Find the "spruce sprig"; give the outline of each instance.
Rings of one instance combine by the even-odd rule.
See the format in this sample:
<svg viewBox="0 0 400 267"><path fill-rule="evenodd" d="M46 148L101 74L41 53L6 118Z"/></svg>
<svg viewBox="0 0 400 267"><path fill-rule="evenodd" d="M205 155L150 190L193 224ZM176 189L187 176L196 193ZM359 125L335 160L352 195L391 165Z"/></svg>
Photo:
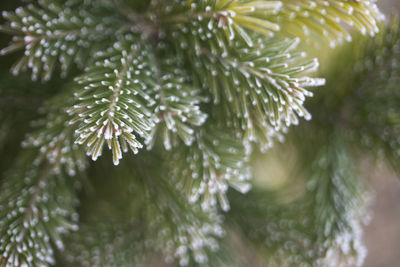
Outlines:
<svg viewBox="0 0 400 267"><path fill-rule="evenodd" d="M173 160L167 163L171 178L177 183L177 186L185 192L189 200L194 203L200 201L203 209L206 210L213 209L218 203L223 210L227 211L230 207L226 194L230 186L242 193L247 193L251 187L248 180L250 179L251 175L248 163L249 158L245 146L236 140L232 130L227 132L213 124L210 124L196 133L194 143L189 147L182 144L172 153L167 153L167 157L172 157Z"/></svg>
<svg viewBox="0 0 400 267"><path fill-rule="evenodd" d="M154 106L154 120L156 125L152 130L146 141L146 145L150 150L156 142L158 136L162 137L163 142L165 149L170 150L179 143L179 139L183 141L185 145L190 146L195 138L195 128L204 124L208 116L206 113L201 110L201 104L208 102L208 98L202 94L201 89L192 85L191 75L187 72L183 71L184 67L183 62L179 56L174 54L173 57L167 58L162 62L155 60L157 68L156 77L156 83L154 87L153 93L156 103Z"/></svg>
<svg viewBox="0 0 400 267"><path fill-rule="evenodd" d="M9 46L1 50L0 54L5 54L23 48L25 53L21 58L12 68L12 72L16 75L22 70L28 68L32 69L32 79L35 80L41 76L43 80L49 80L58 63L61 65L61 76L67 75L72 63L76 63L79 67L84 68L87 63L96 52L105 48L115 36L115 32L124 29L124 17L116 15L110 7L102 1L68 1L64 3L48 0L40 0L37 5L30 4L25 7L21 7L12 12L3 11L3 16L8 22L0 27L1 31L13 34L14 38Z"/></svg>
<svg viewBox="0 0 400 267"><path fill-rule="evenodd" d="M86 158L80 147L74 144L73 131L67 124L67 115L62 116L50 112L47 118L36 122L46 129L29 135L23 143L27 150L22 152L16 165L9 172L8 178L2 186L2 194L0 198L0 212L2 219L0 225L1 244L0 249L0 266L25 266L54 264L54 249L52 244L56 245L58 249L63 249L62 234L78 229L77 222L78 216L75 210L77 200L74 181L80 182L73 177L82 173L86 166ZM48 111L58 109L59 101L55 106L49 105ZM9 207L15 210L11 213L7 212Z"/></svg>
<svg viewBox="0 0 400 267"><path fill-rule="evenodd" d="M105 142L113 153L113 161L116 166L122 157L122 152L127 152L129 148L135 153L143 146L136 136L147 138L154 124L150 107L155 104L150 92L153 88L155 82L153 78L154 69L149 58L149 52L145 45L137 44L133 36L125 36L124 40L115 43L105 52L98 52L96 61L82 76L77 78L76 81L81 89L76 94L78 101L69 111L77 119L71 120L71 125L78 121L82 123L76 132L79 136L75 143L88 145L87 153L95 161L101 154Z"/></svg>
<svg viewBox="0 0 400 267"><path fill-rule="evenodd" d="M333 47L345 40L350 42L352 39L351 34L347 28L350 27L357 30L363 34L367 34L373 36L379 32L378 23L383 20L384 16L380 12L374 0L363 0L359 1L351 0L327 1L319 0L308 0L304 1L294 0L284 0L282 6L277 15L273 18L272 22L277 23L281 26L281 33L286 35L299 37L304 40L312 41L316 36L320 36L328 40L329 44Z"/></svg>

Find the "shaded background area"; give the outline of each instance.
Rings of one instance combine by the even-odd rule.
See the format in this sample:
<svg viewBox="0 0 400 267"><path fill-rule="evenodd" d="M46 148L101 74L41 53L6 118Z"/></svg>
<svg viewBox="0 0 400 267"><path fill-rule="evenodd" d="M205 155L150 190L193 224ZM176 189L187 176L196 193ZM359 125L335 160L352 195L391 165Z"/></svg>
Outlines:
<svg viewBox="0 0 400 267"><path fill-rule="evenodd" d="M400 8L400 1L396 0L380 0L378 5L380 6L383 11L387 14L391 14L391 13L395 14L399 14Z"/></svg>
<svg viewBox="0 0 400 267"><path fill-rule="evenodd" d="M365 241L368 248L368 254L363 267L375 267L379 266L390 267L399 266L399 262L400 256L399 252L400 244L400 182L396 176L387 166L383 165L377 166L368 160L363 163L366 176L372 188L375 192L375 198L372 204L373 216L370 224L366 227L365 234ZM392 14L400 14L400 0L380 0L378 3L382 10L389 16Z"/></svg>
<svg viewBox="0 0 400 267"><path fill-rule="evenodd" d="M364 267L370 267L383 266L388 267L393 266L399 266L398 262L400 258L399 252L400 242L400 183L395 175L384 165L374 168L370 161L364 162L365 170L370 170L368 177L371 186L375 192L375 198L372 204L373 211L371 223L366 227L365 234L365 241L368 248L368 252Z"/></svg>

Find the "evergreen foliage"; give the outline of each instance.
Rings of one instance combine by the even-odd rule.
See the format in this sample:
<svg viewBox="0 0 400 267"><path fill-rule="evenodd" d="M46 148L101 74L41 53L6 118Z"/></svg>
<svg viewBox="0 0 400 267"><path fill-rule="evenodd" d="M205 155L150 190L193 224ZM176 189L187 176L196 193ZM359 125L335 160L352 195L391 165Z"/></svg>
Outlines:
<svg viewBox="0 0 400 267"><path fill-rule="evenodd" d="M50 79L55 67L58 62L61 68L61 75L66 76L71 66L71 63L75 63L79 66L83 68L96 51L103 49L109 45L110 39L115 37L114 33L119 30L117 27L124 24L121 17L111 11L108 5L101 1L77 1L73 0L62 3L55 1L42 0L36 5L30 4L25 7L20 7L14 12L3 12L3 17L7 19L9 23L3 24L0 30L13 34L14 38L11 45L1 50L1 54L5 54L23 48L25 51L24 56L13 66L12 71L16 75L23 69L28 68L32 69L32 79L35 80L41 75L43 80Z"/></svg>
<svg viewBox="0 0 400 267"><path fill-rule="evenodd" d="M344 60L340 62L333 61L332 66L322 72L329 82L309 106L309 110L314 115L312 124L302 124L290 133L285 144L274 147L272 153L295 153L295 159L288 172L290 182L277 192L259 189L244 196L236 195L231 197L233 204L227 221L233 221L236 227L258 247L270 255L266 260L283 266L301 263L308 265L335 266L360 266L366 254L366 250L362 242L362 227L369 219L368 206L371 200L370 193L361 179L362 175L357 167L363 158L360 154L379 159L385 159L398 173L398 137L397 108L391 104L397 102L397 80L399 76L398 65L399 21L394 17L375 39L367 39L357 36L354 42L345 46L334 53L333 58L340 56ZM287 156L282 159L286 167ZM294 199L284 197L295 194ZM247 202L248 197L253 200ZM229 220L232 215L235 219Z"/></svg>
<svg viewBox="0 0 400 267"><path fill-rule="evenodd" d="M1 214L2 220L0 225L2 258L1 262L2 266L43 265L54 263L52 242L59 248L63 249L63 243L60 235L71 230L77 229L78 215L74 209L78 201L76 197L74 179L67 176L75 176L86 168L87 162L86 157L74 142L72 132L72 128L68 126L68 118L65 111L60 114L54 111L59 110L54 103L49 103L44 110L48 114L45 119L34 122L41 130L27 136L22 146L31 148L19 157L11 172L7 176L2 186L1 205ZM14 209L10 214L8 208ZM75 182L81 183L80 179Z"/></svg>
<svg viewBox="0 0 400 267"><path fill-rule="evenodd" d="M280 1L180 0L125 1L111 0L40 0L11 11L3 11L4 23L0 30L13 36L9 45L1 51L1 55L23 49L22 57L10 68L13 75L24 75L21 71L31 69L31 78L46 81L42 95L15 80L0 87L0 108L0 153L6 153L10 149L7 141L20 142L22 125L31 125L36 129L26 136L17 156L10 154L11 169L1 164L0 225L0 266L149 266L160 257L173 264L184 266L242 266L246 264L235 242L235 237L259 251L264 264L317 266L360 265L365 255L361 234L369 199L356 167L359 150L378 151L398 169L399 146L399 113L397 105L399 70L399 22L394 19L389 27L380 22L384 18L372 0L310 1L284 0ZM251 156L272 147L276 140L283 141L290 125L298 125L301 118L312 119L312 123L295 127L287 137L297 156L292 184L277 192L260 188L252 180ZM346 56L341 63L335 62L322 73L328 82L306 109L306 99L314 95L311 89L325 85L325 78L314 78L320 63L298 49L302 42L323 47L325 39L331 46L353 39L358 40L342 47L339 52ZM282 200L281 195L291 193L295 184L303 189L301 195L291 200ZM27 95L40 96L38 101L27 101ZM353 29L368 37L352 37ZM2 72L0 81L10 81L10 77ZM15 95L15 90L26 90L24 94ZM279 143L272 151L285 148ZM129 150L138 155L123 154Z"/></svg>
<svg viewBox="0 0 400 267"><path fill-rule="evenodd" d="M216 205L217 199L222 209L226 211L229 210L229 203L226 194L229 186L243 193L247 193L251 186L248 181L251 176L250 170L248 164L248 157L244 145L238 143L236 139L216 127L209 126L200 130L196 137L196 141L189 147L182 145L174 151L172 155L168 154L166 158L173 158L171 162L166 160L167 164L171 165L171 179L176 180L178 188L187 193L190 202L198 202L200 197L204 211Z"/></svg>
<svg viewBox="0 0 400 267"><path fill-rule="evenodd" d="M78 115L82 124L76 131L79 136L75 143L88 145L87 153L95 161L102 152L102 148L105 140L113 153L113 161L116 166L122 157L121 147L125 153L128 147L136 154L143 145L137 141L133 131L145 139L154 125L151 119L151 112L146 107L155 104L147 92L150 85L145 83L147 79L140 78L154 75L148 62L149 53L146 48L134 43L134 36L123 36L126 41L114 43L112 47L105 52L99 52L93 67L89 67L84 75L76 80L81 88L76 95L78 103L73 106L69 113Z"/></svg>

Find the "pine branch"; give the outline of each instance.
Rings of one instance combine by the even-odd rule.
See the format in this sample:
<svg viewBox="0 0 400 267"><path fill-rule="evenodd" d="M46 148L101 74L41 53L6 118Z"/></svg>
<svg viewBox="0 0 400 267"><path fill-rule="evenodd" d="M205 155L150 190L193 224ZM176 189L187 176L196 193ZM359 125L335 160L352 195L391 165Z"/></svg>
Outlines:
<svg viewBox="0 0 400 267"><path fill-rule="evenodd" d="M71 119L66 112L65 106L68 106L68 93L64 94L61 94L48 101L45 106L40 109L42 113L46 114L45 118L39 119L32 122L33 126L39 130L35 132L27 135L22 145L24 148L39 148L38 162L45 160L51 163L53 169L60 169L64 168L69 176L75 176L76 174L85 170L87 166L86 157L82 154L82 150L74 142L74 133L75 125L71 125L67 122ZM60 109L60 105L65 107Z"/></svg>
<svg viewBox="0 0 400 267"><path fill-rule="evenodd" d="M55 188L61 188L65 186L64 184L59 184L49 172L49 167L45 166L38 166L44 170L41 173L34 169L29 169L25 173L21 173L13 177L9 177L9 181L3 186L1 204L1 213L2 218L0 226L0 231L2 236L0 249L2 266L39 265L45 266L54 263L53 254L53 250L50 243L50 237L54 240L61 249L62 243L59 235L64 231L68 231L77 227L70 223L68 218L64 218L63 213L65 212L70 215L70 211L59 207L69 206L70 198L67 187L61 191L54 192L59 196L62 201L57 201L53 194ZM9 214L6 207L15 207L14 213ZM42 194L46 196L44 199L41 198ZM25 165L31 164L30 160Z"/></svg>
<svg viewBox="0 0 400 267"><path fill-rule="evenodd" d="M172 24L178 24L178 28L193 35L206 33L209 37L217 35L219 40L227 40L230 44L234 39L243 41L252 48L253 42L251 35L255 32L270 37L277 33L284 36L299 37L304 40L313 41L321 37L326 38L333 47L344 40L351 41L351 36L346 28L351 27L365 34L375 35L378 31L377 22L384 18L375 4L375 0L352 1L344 0L336 1L310 0L304 1L294 0L272 1L242 1L208 0L200 3L189 1L154 1L153 8L159 11L161 24L166 24L169 29Z"/></svg>
<svg viewBox="0 0 400 267"><path fill-rule="evenodd" d="M369 201L363 185L358 179L354 169L354 164L351 160L351 156L345 148L346 144L336 140L327 145L327 147L322 149L311 169L312 176L308 185L312 194L314 195L314 210L315 230L317 234L317 242L325 249L323 264L327 264L340 265L344 263L356 266L361 266L366 255L366 249L362 241L362 227L368 218L368 214L367 205Z"/></svg>
<svg viewBox="0 0 400 267"><path fill-rule="evenodd" d="M264 26L269 25L268 21L257 18L266 13L275 12L281 4L280 2L243 1L206 1L202 3L191 3L181 2L171 3L166 1L160 4L162 13L163 9L172 11L167 16L177 18L172 21L167 21L164 29L166 42L172 42L175 47L180 47L184 50L182 57L187 59L190 68L195 70L196 84L210 90L215 104L222 104L224 108L216 109L215 113L234 114L226 122L237 127L247 145L253 141L257 141L260 145L261 149L265 150L272 145L274 136L282 139L279 131L285 131L287 126L298 123L297 115L309 118L309 113L302 107L306 96L312 95L304 87L322 85L324 80L298 76L316 70L318 65L317 60L301 63L297 60L305 54L299 53L291 53L300 40L275 42L261 37L267 33L259 30ZM241 28L240 23L256 32L246 32ZM241 35L242 39L235 39L234 27ZM178 16L179 12L185 13L184 17ZM244 15L233 16L238 12ZM188 9L191 10L187 16Z"/></svg>
<svg viewBox="0 0 400 267"><path fill-rule="evenodd" d="M105 141L113 153L113 161L116 166L122 157L122 151L127 152L129 147L135 154L143 146L136 136L147 138L154 125L151 111L148 107L154 105L155 101L151 97L151 91L155 83L153 76L154 72L150 57L149 47L133 36L124 36L124 40L117 42L105 52L98 52L96 62L87 69L86 73L76 79L80 90L77 92L78 103L70 109L69 113L78 117L70 123L80 122L81 126L75 131L79 136L75 143L88 145L87 153L94 161L101 155L103 146Z"/></svg>
<svg viewBox="0 0 400 267"><path fill-rule="evenodd" d="M81 0L77 1L69 0L62 3L52 0L42 0L35 4L29 4L28 6L19 8L14 12L9 12L3 11L3 16L8 22L1 26L0 30L15 35L10 45L0 51L0 54L6 54L20 49L24 49L24 55L12 68L12 73L16 75L22 70L28 67L32 69L32 79L35 80L41 75L43 80L49 80L55 68L57 61L61 64L61 75L66 76L73 62L83 68L96 52L103 49L107 46L114 37L115 32L123 29L126 25L123 18L113 13L109 6L102 1L87 1Z"/></svg>
<svg viewBox="0 0 400 267"><path fill-rule="evenodd" d="M201 129L197 129L196 138L193 144L189 147L182 145L176 149L173 153L167 153L166 158L172 157L174 159L167 162L168 167L171 171L170 175L177 184L179 188L188 195L190 202L194 203L200 201L203 209L207 210L214 207L217 203L217 199L223 210L229 210L229 203L226 197L226 194L229 187L233 187L240 192L245 193L251 188L248 182L250 178L250 171L247 165L248 157L244 146L236 139L232 136L232 132L224 132L222 129L209 124Z"/></svg>
<svg viewBox="0 0 400 267"><path fill-rule="evenodd" d="M189 47L196 47L197 56L191 56L194 65L198 71L198 80L212 92L214 104L222 106L223 114L231 115L229 120L223 119L229 123L237 126L239 132L243 135L245 143L257 142L263 151L272 146L274 136L279 136L279 131L285 132L287 127L298 124L298 117L311 118L310 114L303 106L306 97L314 95L305 88L323 85L325 79L311 78L305 75L315 71L318 66L317 60L304 60L305 54L300 52L292 52L300 40L268 41L259 38L251 50L245 47L232 48L225 54L217 49L208 51L201 48L202 43L195 43ZM220 113L220 109L215 109L215 113Z"/></svg>
<svg viewBox="0 0 400 267"><path fill-rule="evenodd" d="M166 41L183 48L183 58L187 58L192 69L196 70L195 74L198 84L211 91L214 103L224 107L216 109L216 113L233 114L228 123L237 127L239 131L244 137L246 145L256 140L264 151L272 145L274 137L282 139L279 131L286 131L286 127L299 122L297 116L310 118L310 114L302 107L306 97L313 95L304 87L319 86L325 82L321 79L314 79L303 75L315 71L319 64L316 60L308 61L300 59L306 54L293 52L300 39L277 41L263 38L260 34L250 33L241 39L226 38L225 26L213 28L212 24L207 24L207 17L198 21L189 21L165 26ZM193 4L194 8L207 8L202 4ZM235 6L240 2L225 1ZM178 10L176 6L170 6L170 10ZM252 12L253 8L249 8L242 12ZM260 1L253 4L263 6ZM264 2L268 5L275 2ZM254 11L255 16L260 14ZM219 2L214 2L217 7Z"/></svg>
<svg viewBox="0 0 400 267"><path fill-rule="evenodd" d="M252 46L252 41L249 35L248 31L254 31L268 36L272 36L274 31L280 30L279 25L270 22L266 17L270 14L274 14L283 4L278 1L224 1L212 1L208 0L203 2L183 1L154 1L152 6L154 10L158 10L162 17L159 20L170 29L175 27L187 33L190 32L194 35L200 34L208 32L213 35L217 35L230 43L235 39L235 36L239 36L250 46Z"/></svg>
<svg viewBox="0 0 400 267"><path fill-rule="evenodd" d="M374 0L363 0L359 1L353 0L326 1L320 0L315 1L309 0L304 1L294 0L282 0L282 7L277 14L272 20L275 23L279 24L282 30L282 34L292 36L299 37L304 40L315 40L319 37L323 37L327 39L332 47L345 40L350 41L352 40L351 34L347 31L349 27L356 29L363 34L368 34L373 37L379 30L377 23L383 20L384 16L378 9Z"/></svg>
<svg viewBox="0 0 400 267"><path fill-rule="evenodd" d="M199 264L205 264L208 260L207 254L210 250L215 252L219 249L218 239L225 234L222 225L222 219L214 209L203 212L197 203L189 203L182 192L176 188L174 182L169 179L168 180L151 178L151 174L144 171L139 176L147 182L145 189L146 201L147 204L145 217L146 223L149 227L150 239L155 240L155 247L165 255L167 261L172 261L175 257L181 266L186 266L191 262L195 262Z"/></svg>
<svg viewBox="0 0 400 267"><path fill-rule="evenodd" d="M195 128L193 127L200 126L206 121L207 115L200 110L200 104L206 102L207 98L201 95L201 91L197 88L193 87L189 78L191 76L184 70L184 65L175 63L182 60L175 56L165 60L163 64L157 63L157 84L154 90L154 98L156 102L154 110L156 126L152 130L150 134L146 140L146 144L149 149L153 147L158 135L162 135L164 147L169 150L178 144L178 136L187 146L191 145L194 140Z"/></svg>
<svg viewBox="0 0 400 267"><path fill-rule="evenodd" d="M84 154L80 153L77 146L73 144L73 138L71 128L65 126L66 116L53 113L44 121L45 129L29 136L24 144L26 146L34 146L33 150L29 150L22 153L16 166L11 170L9 175L2 185L2 193L0 199L0 256L0 266L47 266L54 263L52 243L60 249L64 247L61 239L61 235L72 230L76 230L77 215L74 209L76 201L74 186L70 177L82 171L86 167ZM10 214L9 208L14 209Z"/></svg>

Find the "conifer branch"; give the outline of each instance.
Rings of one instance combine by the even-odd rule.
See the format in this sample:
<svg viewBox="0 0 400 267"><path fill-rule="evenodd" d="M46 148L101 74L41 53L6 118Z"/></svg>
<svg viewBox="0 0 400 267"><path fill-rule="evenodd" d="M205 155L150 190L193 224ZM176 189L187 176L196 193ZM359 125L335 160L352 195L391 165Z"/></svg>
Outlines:
<svg viewBox="0 0 400 267"><path fill-rule="evenodd" d="M288 126L298 124L298 116L310 120L312 115L303 107L305 98L314 95L305 88L324 85L324 79L312 78L304 75L315 72L319 64L316 59L308 61L304 60L305 53L293 52L298 43L299 39L274 42L269 40L267 45L265 39L259 39L252 49L238 46L235 50L229 49L225 53L214 46L212 51L201 47L202 43L195 42L187 47L196 47L196 55L190 52L192 64L198 71L198 80L212 93L214 104L223 106L223 110L232 114L229 124L237 125L244 138L245 143L257 142L264 151L272 145L274 137L279 136L279 131L285 131Z"/></svg>
<svg viewBox="0 0 400 267"><path fill-rule="evenodd" d="M183 57L188 59L191 68L196 69L195 75L197 83L211 92L214 103L225 107L214 109L217 113L221 111L232 115L228 124L237 126L240 134L244 137L246 145L256 141L264 151L271 146L275 137L282 139L280 131L285 132L287 127L298 122L298 115L310 120L311 116L303 106L306 97L313 94L304 88L323 85L325 80L301 76L315 71L319 65L316 59L308 62L301 60L306 54L293 52L300 40L298 39L279 41L265 39L259 34L249 34L246 38L237 40L228 40L222 28L208 27L202 19L191 23L182 23L169 27L166 36L172 36L174 45L183 48ZM200 4L200 8L206 8ZM229 1L232 5L236 3Z"/></svg>
<svg viewBox="0 0 400 267"><path fill-rule="evenodd" d="M29 169L10 178L8 182L3 185L3 194L1 200L1 213L2 219L0 224L1 242L0 250L1 254L1 266L13 266L46 265L54 263L53 252L50 239L56 243L59 248L62 248L62 243L59 235L65 231L69 231L75 229L76 225L70 222L71 210L71 195L67 185L58 179L59 177L50 172L50 164L37 166L43 171L38 172L35 168ZM6 207L15 207L15 212L8 214ZM29 160L25 165L32 164Z"/></svg>
<svg viewBox="0 0 400 267"><path fill-rule="evenodd" d="M324 252L320 260L323 265L328 264L340 265L345 264L357 266L361 266L366 255L366 249L362 241L362 227L368 220L368 212L367 207L369 203L369 197L365 190L364 186L358 178L353 166L354 164L350 158L351 156L345 147L345 144L333 137L331 143L321 150L312 166L310 173L311 177L308 186L314 198L314 222L316 235L316 242L320 245Z"/></svg>
<svg viewBox="0 0 400 267"><path fill-rule="evenodd" d="M16 75L22 70L28 67L32 69L32 79L35 80L41 75L43 80L50 79L55 68L57 61L60 63L62 76L66 76L73 62L83 68L90 58L98 51L109 45L109 39L112 39L116 31L123 29L126 22L119 16L113 14L109 8L100 1L75 1L69 0L62 4L51 0L40 0L37 5L31 4L25 7L20 7L14 12L9 12L3 11L3 16L8 22L0 27L0 30L14 35L13 40L9 46L1 50L0 54L5 54L24 48L24 55L12 68L12 73Z"/></svg>
<svg viewBox="0 0 400 267"><path fill-rule="evenodd" d="M350 41L352 40L351 34L348 30L349 27L353 28L364 34L368 34L373 37L379 30L377 25L379 21L382 21L384 17L377 7L374 0L341 0L337 1L309 0L304 1L294 0L282 0L282 7L272 21L280 25L283 34L300 38L304 40L314 40L320 36L326 38L332 47L345 40Z"/></svg>
<svg viewBox="0 0 400 267"><path fill-rule="evenodd" d="M154 90L154 97L156 104L154 109L156 126L155 126L146 140L147 147L151 149L156 141L158 133L162 135L164 147L168 150L177 145L178 141L177 136L187 145L191 145L195 138L195 129L192 127L200 126L206 121L207 115L200 110L200 104L206 102L207 98L201 95L199 89L191 85L190 76L187 72L181 70L183 66L176 63L181 61L176 57L171 57L162 64L156 64L158 69L157 74L157 84Z"/></svg>
<svg viewBox="0 0 400 267"><path fill-rule="evenodd" d="M165 17L160 20L171 28L171 24L177 24L181 30L195 34L206 32L215 35L220 29L224 33L218 35L230 43L234 40L241 40L251 47L253 42L251 37L252 33L258 33L262 35L272 37L276 33L292 37L299 37L304 40L314 40L318 37L326 38L332 46L344 40L351 41L351 35L345 27L353 27L364 34L375 35L379 30L376 24L384 18L373 0L365 0L361 1L347 0L334 1L312 0L302 1L294 0L272 1L214 1L210 0L199 3L191 1L174 2L154 1L153 8L160 8L160 13Z"/></svg>
<svg viewBox="0 0 400 267"><path fill-rule="evenodd" d="M37 121L47 128L35 134L29 135L23 145L34 147L32 151L26 151L20 157L17 165L10 172L9 177L2 186L2 194L0 198L0 241L0 266L47 266L54 263L53 243L60 249L64 247L60 236L66 232L77 229L77 215L74 209L76 202L75 189L70 176L74 176L85 169L86 165L84 154L80 153L77 146L73 144L72 128L65 126L66 116L55 113L50 115L43 122ZM8 213L8 207L15 207L14 212Z"/></svg>
<svg viewBox="0 0 400 267"><path fill-rule="evenodd" d="M194 262L200 265L204 264L208 261L207 254L208 250L214 251L218 251L218 238L222 237L225 233L222 227L222 219L214 208L207 211L203 211L198 203L189 203L182 192L177 188L174 180L164 178L164 173L157 172L153 170L141 168L136 168L138 171L138 178L143 179L142 181L146 195L145 203L147 203L146 208L145 220L149 226L149 238L159 241L155 244L155 248L163 253L168 261L176 259L182 267ZM143 166L144 162L138 161L139 166ZM143 158L146 162L150 161Z"/></svg>
<svg viewBox="0 0 400 267"><path fill-rule="evenodd" d="M87 152L94 161L100 156L105 142L113 153L113 161L116 166L122 157L122 152L127 152L129 147L135 154L143 146L140 141L136 139L136 135L147 138L154 125L151 111L148 107L154 105L154 101L151 97L151 91L155 83L153 76L154 68L151 63L148 46L142 45L140 40L131 35L125 36L125 40L117 42L105 52L97 52L97 60L82 76L75 79L81 89L77 93L78 103L68 111L78 117L70 123L80 122L81 126L75 131L79 136L75 143L84 144L88 147Z"/></svg>
<svg viewBox="0 0 400 267"><path fill-rule="evenodd" d="M179 188L185 192L192 203L200 201L203 209L208 210L216 206L217 200L224 211L229 210L229 202L226 196L229 187L232 187L242 193L246 193L250 189L250 185L248 181L250 178L250 171L247 165L248 158L246 152L245 147L233 137L231 132L224 132L213 125L207 125L206 128L198 129L194 143L188 147L182 145L175 150L172 155L167 153L167 157L173 157L169 167L171 171L170 175L177 184Z"/></svg>
<svg viewBox="0 0 400 267"><path fill-rule="evenodd" d="M236 34L245 40L251 47L251 39L247 31L254 31L268 36L272 36L273 32L280 29L279 25L272 23L266 19L267 15L276 13L283 4L278 1L244 1L206 1L199 3L191 1L174 3L161 3L155 0L154 7L161 5L163 9L172 11L165 14L166 18L160 20L168 24L180 24L185 25L183 29L189 30L191 24L194 26L200 24L199 33L203 27L211 31L216 31L216 29L222 29L227 40L230 42L235 39Z"/></svg>

